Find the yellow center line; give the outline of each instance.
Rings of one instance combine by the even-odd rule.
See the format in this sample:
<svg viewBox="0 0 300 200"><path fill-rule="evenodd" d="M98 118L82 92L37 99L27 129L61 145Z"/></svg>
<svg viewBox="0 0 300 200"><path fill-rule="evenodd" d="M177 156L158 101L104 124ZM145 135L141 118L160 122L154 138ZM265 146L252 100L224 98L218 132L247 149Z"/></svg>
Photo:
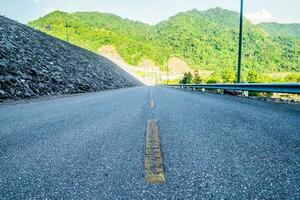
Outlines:
<svg viewBox="0 0 300 200"><path fill-rule="evenodd" d="M145 178L146 182L154 184L163 183L165 180L165 178L163 166L163 161L161 152L160 145L158 130L155 119L149 119L147 123L146 145L146 151L144 169L145 167Z"/></svg>

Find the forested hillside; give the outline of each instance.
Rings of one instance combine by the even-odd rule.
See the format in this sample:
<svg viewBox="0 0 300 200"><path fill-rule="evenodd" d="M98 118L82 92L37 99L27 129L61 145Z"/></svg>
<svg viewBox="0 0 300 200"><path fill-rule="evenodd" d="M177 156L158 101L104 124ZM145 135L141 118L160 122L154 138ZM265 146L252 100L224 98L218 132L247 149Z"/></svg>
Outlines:
<svg viewBox="0 0 300 200"><path fill-rule="evenodd" d="M151 59L165 71L168 59L174 56L185 60L193 69L202 70L206 69L215 71L227 69L233 70L236 67L237 53L239 14L235 12L226 10L219 8L204 11L193 10L180 13L167 20L155 25L150 25L139 22L121 18L115 15L95 12L84 12L68 13L57 11L51 13L35 21L29 23L30 26L54 36L95 52L103 45L114 45L126 62L133 65L138 65L144 59ZM284 37L280 37L267 33L262 26L255 26L245 19L244 34L244 39L243 66L245 70L255 70L261 72L300 72L300 38L292 37L288 34Z"/></svg>
<svg viewBox="0 0 300 200"><path fill-rule="evenodd" d="M271 35L274 36L291 37L296 37L300 38L300 24L282 24L271 22L273 23L262 23L258 25L259 27L263 29Z"/></svg>

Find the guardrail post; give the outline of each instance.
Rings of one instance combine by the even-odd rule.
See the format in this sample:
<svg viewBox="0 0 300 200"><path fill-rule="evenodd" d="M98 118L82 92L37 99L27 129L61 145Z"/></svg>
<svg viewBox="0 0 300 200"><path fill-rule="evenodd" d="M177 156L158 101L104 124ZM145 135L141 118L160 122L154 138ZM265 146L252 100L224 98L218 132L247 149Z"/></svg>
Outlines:
<svg viewBox="0 0 300 200"><path fill-rule="evenodd" d="M249 91L243 91L243 96L248 97L249 95Z"/></svg>
<svg viewBox="0 0 300 200"><path fill-rule="evenodd" d="M204 92L205 92L205 88L202 88L201 91Z"/></svg>

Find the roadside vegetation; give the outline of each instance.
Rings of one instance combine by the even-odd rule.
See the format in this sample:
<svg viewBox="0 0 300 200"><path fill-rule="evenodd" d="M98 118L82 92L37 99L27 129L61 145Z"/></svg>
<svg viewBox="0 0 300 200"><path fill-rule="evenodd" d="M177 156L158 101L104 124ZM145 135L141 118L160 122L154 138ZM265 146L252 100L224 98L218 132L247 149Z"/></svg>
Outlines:
<svg viewBox="0 0 300 200"><path fill-rule="evenodd" d="M178 81L181 84L191 84L212 83L235 83L236 81L236 71L233 69L226 69L222 71L216 71L211 74L212 75L206 76L202 76L197 69L193 73L189 72L184 73L184 75L182 79ZM260 74L258 71L254 70L249 70L242 73L242 82L247 83L265 83L286 82L300 82L300 73L291 73L283 75L278 77L267 74Z"/></svg>

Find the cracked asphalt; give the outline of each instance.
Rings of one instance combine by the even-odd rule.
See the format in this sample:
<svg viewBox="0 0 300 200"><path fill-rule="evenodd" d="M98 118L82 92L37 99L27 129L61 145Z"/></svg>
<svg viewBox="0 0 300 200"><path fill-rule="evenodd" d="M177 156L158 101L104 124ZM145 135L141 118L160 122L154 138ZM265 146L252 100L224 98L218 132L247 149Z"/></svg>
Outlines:
<svg viewBox="0 0 300 200"><path fill-rule="evenodd" d="M139 87L85 94L71 97L56 98L49 100L34 100L26 103L0 105L0 199L300 199L300 109L298 105L281 104L231 96L156 87ZM144 166L146 126L149 119L157 119L166 180L164 184L149 184L145 182ZM151 109L149 101L153 100L155 106Z"/></svg>

